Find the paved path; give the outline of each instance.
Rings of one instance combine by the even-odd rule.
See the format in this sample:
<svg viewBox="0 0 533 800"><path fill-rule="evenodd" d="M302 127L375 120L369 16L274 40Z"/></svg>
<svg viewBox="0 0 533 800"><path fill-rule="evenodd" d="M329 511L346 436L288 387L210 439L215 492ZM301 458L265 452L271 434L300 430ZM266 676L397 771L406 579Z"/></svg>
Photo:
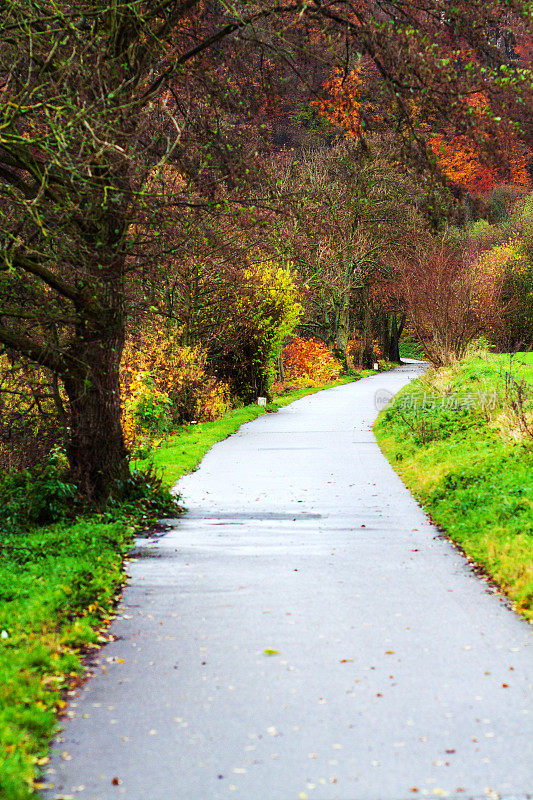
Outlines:
<svg viewBox="0 0 533 800"><path fill-rule="evenodd" d="M463 559L429 522L378 450L371 432L376 390L396 391L417 373L411 366L312 396L247 425L208 454L199 470L179 483L190 512L156 543L143 541L112 632L119 638L101 651L94 678L79 693L51 765L56 786L47 796L69 795L92 800L124 797L131 800L404 800L423 796L465 798L523 798L533 791L531 699L526 645L530 629L469 568Z"/></svg>

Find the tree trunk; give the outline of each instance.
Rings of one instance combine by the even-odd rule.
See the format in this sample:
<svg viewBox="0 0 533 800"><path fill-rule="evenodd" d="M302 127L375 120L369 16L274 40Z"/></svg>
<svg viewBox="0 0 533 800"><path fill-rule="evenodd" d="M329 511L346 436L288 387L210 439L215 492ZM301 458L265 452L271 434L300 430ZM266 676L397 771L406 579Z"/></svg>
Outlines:
<svg viewBox="0 0 533 800"><path fill-rule="evenodd" d="M396 363L400 363L399 343L401 334L405 323L405 314L400 315L400 321L398 321L397 311L394 311L389 314L387 329L388 333L387 338L387 346L385 352L385 356L388 360Z"/></svg>
<svg viewBox="0 0 533 800"><path fill-rule="evenodd" d="M349 338L350 322L350 315L349 292L346 296L342 298L340 310L337 315L336 324L335 353L342 361L345 368L348 364L348 357L347 350Z"/></svg>
<svg viewBox="0 0 533 800"><path fill-rule="evenodd" d="M370 369L373 367L374 359L373 350L372 331L370 310L365 303L363 329L362 367L364 369Z"/></svg>
<svg viewBox="0 0 533 800"><path fill-rule="evenodd" d="M283 359L283 351L282 346L279 351L277 367L277 380L283 383L285 380L285 371Z"/></svg>
<svg viewBox="0 0 533 800"><path fill-rule="evenodd" d="M111 332L104 330L98 338L78 337L71 350L69 361L73 365L62 378L69 401L69 421L70 429L67 447L67 455L70 466L70 478L84 495L93 501L107 498L112 491L120 489L119 482L125 480L129 473L127 452L124 441L121 424L119 368L124 341L124 330Z"/></svg>
<svg viewBox="0 0 533 800"><path fill-rule="evenodd" d="M400 363L399 343L406 319L406 314L394 311L387 313L383 313L380 317L380 330L384 357L391 362Z"/></svg>

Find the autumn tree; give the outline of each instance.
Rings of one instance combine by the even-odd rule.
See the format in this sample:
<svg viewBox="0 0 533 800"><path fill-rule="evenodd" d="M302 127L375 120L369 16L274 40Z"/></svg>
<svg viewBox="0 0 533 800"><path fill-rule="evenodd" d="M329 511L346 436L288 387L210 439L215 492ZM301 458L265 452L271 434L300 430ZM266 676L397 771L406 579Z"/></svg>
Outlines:
<svg viewBox="0 0 533 800"><path fill-rule="evenodd" d="M322 112L351 137L362 142L372 133L394 132L403 159L410 162L422 172L429 170L449 185L459 198L466 191L484 191L503 181L529 185L533 146L531 112L533 105L529 52L531 48L531 21L529 5L520 1L485 3L456 2L452 5L439 2L363 2L324 4L323 14L337 30L341 22L346 26L344 62L339 61L324 84L324 93L317 104Z"/></svg>
<svg viewBox="0 0 533 800"><path fill-rule="evenodd" d="M488 158L487 150L488 141L483 142L485 147L480 146L479 137L477 143L463 133L457 133L448 128L442 133L436 133L427 141L441 170L452 182L472 195L488 194L497 184L505 183L526 188L531 185L531 176L528 168L533 165L533 153L518 136L516 132L505 128L501 132L497 143L499 156L498 160ZM483 122L489 111L490 105L487 95L477 94L466 99L465 104L474 119L479 119L480 139L487 139L488 134L484 132Z"/></svg>
<svg viewBox="0 0 533 800"><path fill-rule="evenodd" d="M505 308L502 302L503 274L493 270L488 270L479 252L469 243L459 246L450 245L443 237L436 237L430 245L420 249L417 255L406 263L401 273L401 288L412 328L432 364L438 367L449 364L464 355L467 347L472 340L484 333L497 330L501 326Z"/></svg>
<svg viewBox="0 0 533 800"><path fill-rule="evenodd" d="M150 224L150 211L159 198L153 186L153 175L171 163L183 182L178 199L183 214L196 207L217 204L220 193L238 185L249 165L243 96L246 92L229 74L227 64L203 57L229 37L268 16L268 11L243 2L231 14L199 2L85 2L21 4L12 0L4 5L0 28L0 75L3 87L0 102L0 213L3 225L0 258L0 341L6 348L41 366L60 379L68 399L67 451L72 479L88 497L104 497L128 469L120 421L119 366L125 335L129 295L139 298L138 276L147 252L147 239L165 233Z"/></svg>
<svg viewBox="0 0 533 800"><path fill-rule="evenodd" d="M301 160L285 163L283 170L278 160L275 165L280 203L284 196L292 210L277 222L278 246L288 259L293 257L306 290L303 295L307 310L306 325L311 333L320 335L333 346L346 362L348 341L357 328L363 340L363 362L366 367L373 362L372 339L377 327L382 331L383 321L376 326L374 318L380 315L386 318L385 327L396 344L387 348L387 357L396 354L399 331L395 319L396 308L384 303L376 311L375 285L391 277L395 261L406 256L416 246L416 240L424 234L425 222L416 209L416 189L407 175L396 165L378 153L363 153L356 145L344 142L329 150L317 150L306 153Z"/></svg>

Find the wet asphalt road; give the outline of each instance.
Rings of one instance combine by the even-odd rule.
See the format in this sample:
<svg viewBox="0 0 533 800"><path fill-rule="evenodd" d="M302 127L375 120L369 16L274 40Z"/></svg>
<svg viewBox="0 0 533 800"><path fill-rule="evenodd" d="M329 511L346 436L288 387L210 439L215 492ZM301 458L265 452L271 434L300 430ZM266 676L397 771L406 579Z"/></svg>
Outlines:
<svg viewBox="0 0 533 800"><path fill-rule="evenodd" d="M44 796L102 800L334 800L404 800L417 797L518 798L533 796L530 629L485 582L474 575L465 560L429 522L381 454L371 432L377 392L395 392L419 372L411 365L311 396L249 424L210 451L199 470L178 484L189 511L158 541L140 540L118 616L110 630L118 639L100 650L93 677L77 694L45 778L55 784Z"/></svg>

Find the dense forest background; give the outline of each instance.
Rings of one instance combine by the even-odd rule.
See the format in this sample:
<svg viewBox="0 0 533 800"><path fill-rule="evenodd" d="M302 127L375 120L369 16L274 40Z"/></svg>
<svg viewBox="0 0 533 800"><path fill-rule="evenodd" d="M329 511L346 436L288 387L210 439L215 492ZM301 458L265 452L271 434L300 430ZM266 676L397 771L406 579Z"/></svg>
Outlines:
<svg viewBox="0 0 533 800"><path fill-rule="evenodd" d="M533 122L531 9L526 1L398 0L223 2L202 0L33 2L7 1L0 25L0 470L31 469L64 452L68 463L68 480L86 497L99 500L122 491L132 452L181 424L216 418L233 406L281 392L287 386L317 385L340 374L399 359L401 336L417 341L434 365L448 364L481 334L498 350L528 349L533 343Z"/></svg>

